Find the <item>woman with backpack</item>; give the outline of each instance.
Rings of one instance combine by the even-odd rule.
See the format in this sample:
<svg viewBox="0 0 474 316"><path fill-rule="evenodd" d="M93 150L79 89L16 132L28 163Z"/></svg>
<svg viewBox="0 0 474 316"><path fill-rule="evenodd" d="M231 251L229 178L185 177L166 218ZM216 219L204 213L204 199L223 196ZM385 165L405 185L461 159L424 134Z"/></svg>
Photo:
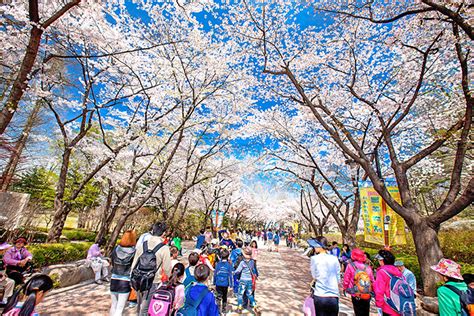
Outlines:
<svg viewBox="0 0 474 316"><path fill-rule="evenodd" d="M40 315L35 312L35 308L43 299L48 291L50 291L53 287L53 281L48 275L42 274L34 276L18 290L12 295L4 309L2 315L11 316L17 316L21 315L36 316Z"/></svg>
<svg viewBox="0 0 474 316"><path fill-rule="evenodd" d="M351 251L351 260L348 260L347 268L345 270L343 284L344 291L351 295L354 312L356 316L366 316L370 315L370 302L372 290L372 286L375 282L372 268L365 263L367 259L365 254L361 249L356 248Z"/></svg>
<svg viewBox="0 0 474 316"><path fill-rule="evenodd" d="M128 230L123 235L119 244L114 249L111 255L112 267L112 273L110 286L111 300L112 301L109 316L121 316L127 302L131 290L130 277L131 267L135 253L136 237L136 233L132 230Z"/></svg>
<svg viewBox="0 0 474 316"><path fill-rule="evenodd" d="M416 305L413 291L403 276L402 272L398 268L394 266L395 258L391 252L386 250L380 250L375 257L379 262L380 266L377 270L376 279L373 285L375 295L376 305L383 314L385 316L392 315L396 316L401 315L416 315Z"/></svg>
<svg viewBox="0 0 474 316"><path fill-rule="evenodd" d="M444 258L439 261L437 265L431 267L431 269L437 272L442 278L445 284L437 289L438 300L439 304L439 314L448 316L469 315L469 311L461 306L461 297L462 293L467 293L468 288L466 283L463 280L460 270L460 265L449 259L444 259Z"/></svg>

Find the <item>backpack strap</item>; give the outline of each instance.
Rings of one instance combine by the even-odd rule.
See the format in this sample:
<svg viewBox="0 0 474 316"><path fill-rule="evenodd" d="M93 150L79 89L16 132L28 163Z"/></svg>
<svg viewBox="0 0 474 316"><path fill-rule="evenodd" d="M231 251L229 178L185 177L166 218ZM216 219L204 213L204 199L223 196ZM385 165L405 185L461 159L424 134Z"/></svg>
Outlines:
<svg viewBox="0 0 474 316"><path fill-rule="evenodd" d="M193 304L195 308L198 308L201 303L207 295L209 291L207 287L205 287L198 296L196 301L193 302L196 304Z"/></svg>
<svg viewBox="0 0 474 316"><path fill-rule="evenodd" d="M247 267L248 269L249 267L250 272L252 277L254 277L253 269L254 267L254 264L251 268L247 262L246 263L244 259L243 262ZM254 260L250 259L249 262L249 263Z"/></svg>
<svg viewBox="0 0 474 316"><path fill-rule="evenodd" d="M357 274L358 269L359 270L355 264L351 259L349 262L349 264L353 267L354 271L354 274Z"/></svg>
<svg viewBox="0 0 474 316"><path fill-rule="evenodd" d="M453 286L448 284L444 284L444 288L445 287L456 293L458 296L462 296L461 295L462 292L457 288Z"/></svg>
<svg viewBox="0 0 474 316"><path fill-rule="evenodd" d="M443 286L447 288L459 296L462 309L466 310L467 312L467 302L464 301L462 295L463 292L457 288L451 285L447 284L446 284Z"/></svg>
<svg viewBox="0 0 474 316"><path fill-rule="evenodd" d="M395 278L402 279L402 277L399 277L395 275L390 273L387 271L383 269L380 270L386 273L384 274L386 274L391 278Z"/></svg>
<svg viewBox="0 0 474 316"><path fill-rule="evenodd" d="M143 252L149 251L148 250L148 241L144 241L143 244Z"/></svg>
<svg viewBox="0 0 474 316"><path fill-rule="evenodd" d="M163 243L159 243L158 245L153 248L152 252L155 254L166 244Z"/></svg>

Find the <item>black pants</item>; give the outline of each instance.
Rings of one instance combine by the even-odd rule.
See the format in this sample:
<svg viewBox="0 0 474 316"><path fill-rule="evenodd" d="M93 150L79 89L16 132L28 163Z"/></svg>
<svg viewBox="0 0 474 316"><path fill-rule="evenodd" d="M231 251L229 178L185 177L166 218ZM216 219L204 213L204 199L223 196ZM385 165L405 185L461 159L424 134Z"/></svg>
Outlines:
<svg viewBox="0 0 474 316"><path fill-rule="evenodd" d="M24 267L7 265L6 268L6 273L9 278L15 281L15 285L23 284L24 282L24 277L23 273L32 269L32 263L28 261Z"/></svg>
<svg viewBox="0 0 474 316"><path fill-rule="evenodd" d="M337 316L339 312L339 298L335 297L325 297L313 296L315 307L316 316Z"/></svg>
<svg viewBox="0 0 474 316"><path fill-rule="evenodd" d="M216 290L217 294L216 296L217 304L220 308L225 308L227 304L228 288L229 287L220 286L216 286Z"/></svg>
<svg viewBox="0 0 474 316"><path fill-rule="evenodd" d="M361 299L356 297L352 297L352 302L355 315L356 316L369 316L370 314L370 299L368 300Z"/></svg>

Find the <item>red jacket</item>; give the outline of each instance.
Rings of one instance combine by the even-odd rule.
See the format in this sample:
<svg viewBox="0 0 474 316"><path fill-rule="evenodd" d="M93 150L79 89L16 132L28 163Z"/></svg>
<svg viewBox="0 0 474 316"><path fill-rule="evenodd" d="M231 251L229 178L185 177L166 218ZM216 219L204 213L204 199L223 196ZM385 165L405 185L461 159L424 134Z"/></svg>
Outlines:
<svg viewBox="0 0 474 316"><path fill-rule="evenodd" d="M397 316L401 314L395 312L385 301L385 297L390 297L390 278L383 270L384 270L391 274L395 276L401 277L402 273L395 266L391 265L385 265L377 269L376 278L373 288L374 288L376 305L378 308L382 308L382 311L387 314Z"/></svg>

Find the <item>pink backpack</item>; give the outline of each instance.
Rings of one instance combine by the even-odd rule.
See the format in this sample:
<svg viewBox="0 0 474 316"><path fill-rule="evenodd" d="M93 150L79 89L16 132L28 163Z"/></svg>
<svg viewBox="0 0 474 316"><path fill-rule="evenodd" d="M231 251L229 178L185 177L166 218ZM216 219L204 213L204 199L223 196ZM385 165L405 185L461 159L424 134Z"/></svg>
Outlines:
<svg viewBox="0 0 474 316"><path fill-rule="evenodd" d="M171 286L163 285L154 292L152 296L148 310L148 315L153 316L171 316L173 309L173 305L175 293L175 288Z"/></svg>
<svg viewBox="0 0 474 316"><path fill-rule="evenodd" d="M11 316L18 316L21 310L21 306L17 306L19 305L16 306L6 313L2 315ZM35 312L34 312L29 316L39 316L39 314Z"/></svg>

